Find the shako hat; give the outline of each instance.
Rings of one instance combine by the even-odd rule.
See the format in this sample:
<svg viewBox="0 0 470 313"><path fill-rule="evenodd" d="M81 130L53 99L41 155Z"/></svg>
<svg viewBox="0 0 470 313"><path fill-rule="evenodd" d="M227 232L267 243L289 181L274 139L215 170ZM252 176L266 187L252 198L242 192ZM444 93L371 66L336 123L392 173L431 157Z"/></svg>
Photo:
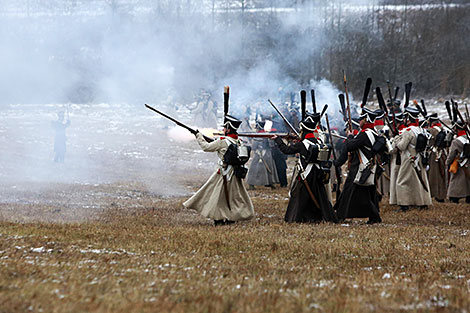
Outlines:
<svg viewBox="0 0 470 313"><path fill-rule="evenodd" d="M401 101L397 99L396 98L393 102L394 106L396 107L400 107L401 103ZM391 103L392 103L390 99L388 99L386 104L387 104L388 107L392 107Z"/></svg>
<svg viewBox="0 0 470 313"><path fill-rule="evenodd" d="M226 127L228 127L234 130L237 130L241 124L242 122L242 121L228 114L224 116L224 122L223 126Z"/></svg>
<svg viewBox="0 0 470 313"><path fill-rule="evenodd" d="M377 116L377 111L379 111L380 110L374 111L373 111L365 107L363 107L360 115L360 119L366 119L368 123L374 123L374 122L378 115Z"/></svg>
<svg viewBox="0 0 470 313"><path fill-rule="evenodd" d="M408 106L408 107L405 108L405 112L404 113L406 117L413 119L418 119L420 112L418 109L414 108Z"/></svg>
<svg viewBox="0 0 470 313"><path fill-rule="evenodd" d="M376 114L376 119L382 119L384 117L385 113L382 109L378 109L373 112Z"/></svg>
<svg viewBox="0 0 470 313"><path fill-rule="evenodd" d="M438 115L437 113L430 113L432 114L428 114L426 117L427 120L433 122L435 122L439 120Z"/></svg>
<svg viewBox="0 0 470 313"><path fill-rule="evenodd" d="M399 111L400 112L396 112L395 115L395 120L401 122L403 122L404 118L404 116L403 112Z"/></svg>
<svg viewBox="0 0 470 313"><path fill-rule="evenodd" d="M320 113L311 113L305 112L305 118L301 121L299 125L300 127L309 131L315 131L318 123L320 120Z"/></svg>
<svg viewBox="0 0 470 313"><path fill-rule="evenodd" d="M460 130L466 129L465 128L465 124L461 121L459 120L455 122L454 121L453 126L456 128Z"/></svg>

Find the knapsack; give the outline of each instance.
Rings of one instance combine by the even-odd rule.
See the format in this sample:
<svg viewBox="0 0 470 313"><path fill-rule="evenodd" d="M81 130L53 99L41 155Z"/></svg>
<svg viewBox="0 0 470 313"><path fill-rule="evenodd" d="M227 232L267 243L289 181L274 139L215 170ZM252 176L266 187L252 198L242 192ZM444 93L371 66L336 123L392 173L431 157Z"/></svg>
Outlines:
<svg viewBox="0 0 470 313"><path fill-rule="evenodd" d="M436 135L435 143L435 147L439 148L441 149L446 147L446 136L447 136L445 131L443 130Z"/></svg>
<svg viewBox="0 0 470 313"><path fill-rule="evenodd" d="M428 141L427 137L422 133L417 134L416 145L415 149L417 153L421 153L422 152L426 149Z"/></svg>
<svg viewBox="0 0 470 313"><path fill-rule="evenodd" d="M470 143L465 143L463 147L462 156L464 158L470 158Z"/></svg>
<svg viewBox="0 0 470 313"><path fill-rule="evenodd" d="M246 164L248 161L250 157L251 153L251 148L252 147L241 144L243 145L238 145L235 143L231 143L228 147L223 157L223 162L229 165L233 165L237 166Z"/></svg>

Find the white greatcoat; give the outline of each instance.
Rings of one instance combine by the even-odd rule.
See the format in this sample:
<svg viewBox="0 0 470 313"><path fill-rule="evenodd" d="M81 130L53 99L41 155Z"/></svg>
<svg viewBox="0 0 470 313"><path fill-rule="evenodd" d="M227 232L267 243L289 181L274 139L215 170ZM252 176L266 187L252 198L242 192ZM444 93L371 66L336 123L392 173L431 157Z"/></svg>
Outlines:
<svg viewBox="0 0 470 313"><path fill-rule="evenodd" d="M240 144L239 140L228 137L224 137L216 140L210 143L206 142L201 133L196 134L197 141L204 152L217 152L219 159L217 169L203 186L189 199L182 204L185 208L195 210L205 217L215 220L219 220L226 219L232 221L244 220L251 219L254 215L254 210L253 205L245 188L242 179L235 176L233 167L224 165L223 161L223 157L230 143ZM226 196L224 190L223 174L226 176L228 193L229 194L230 210L227 204Z"/></svg>
<svg viewBox="0 0 470 313"><path fill-rule="evenodd" d="M398 205L407 206L416 206L431 205L432 201L429 190L430 190L427 174L425 169L422 164L420 155L416 153L415 147L416 143L417 133L422 131L420 127L412 126L405 129L396 141L396 146L401 152L401 165L397 176L396 185L396 199ZM424 189L422 184L419 179L413 163L416 162L421 177L428 191Z"/></svg>

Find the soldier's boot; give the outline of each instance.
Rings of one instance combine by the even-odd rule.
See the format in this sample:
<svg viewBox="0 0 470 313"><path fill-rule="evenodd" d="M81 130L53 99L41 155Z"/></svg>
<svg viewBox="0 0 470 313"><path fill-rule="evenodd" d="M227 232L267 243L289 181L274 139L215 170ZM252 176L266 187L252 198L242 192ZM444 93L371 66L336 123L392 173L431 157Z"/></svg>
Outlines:
<svg viewBox="0 0 470 313"><path fill-rule="evenodd" d="M470 203L470 196L467 196L465 201L466 203Z"/></svg>
<svg viewBox="0 0 470 313"><path fill-rule="evenodd" d="M400 211L403 212L407 212L409 210L409 206L400 206Z"/></svg>
<svg viewBox="0 0 470 313"><path fill-rule="evenodd" d="M444 201L444 199L440 199L436 197L435 200L440 203L443 203Z"/></svg>
<svg viewBox="0 0 470 313"><path fill-rule="evenodd" d="M450 197L449 200L453 203L459 203L459 198L455 197Z"/></svg>
<svg viewBox="0 0 470 313"><path fill-rule="evenodd" d="M214 226L217 226L224 225L224 220L214 220Z"/></svg>

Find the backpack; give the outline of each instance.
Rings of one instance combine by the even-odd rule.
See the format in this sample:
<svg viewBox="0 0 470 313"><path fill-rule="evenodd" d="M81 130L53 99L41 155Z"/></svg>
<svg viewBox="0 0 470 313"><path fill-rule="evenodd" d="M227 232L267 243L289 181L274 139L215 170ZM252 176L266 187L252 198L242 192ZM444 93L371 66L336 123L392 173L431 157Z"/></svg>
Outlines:
<svg viewBox="0 0 470 313"><path fill-rule="evenodd" d="M446 140L446 136L447 136L445 131L443 130L436 135L435 143L435 147L442 149L446 147L447 145Z"/></svg>
<svg viewBox="0 0 470 313"><path fill-rule="evenodd" d="M251 148L252 147L241 144L243 145L238 145L234 143L231 143L228 147L223 157L223 162L229 165L239 166L247 163L250 157L251 153Z"/></svg>
<svg viewBox="0 0 470 313"><path fill-rule="evenodd" d="M417 136L415 149L417 153L421 153L421 152L425 151L426 148L428 143L428 139L423 133L419 133Z"/></svg>
<svg viewBox="0 0 470 313"><path fill-rule="evenodd" d="M387 145L386 138L383 136L378 136L372 146L371 151L376 155L381 155L386 151Z"/></svg>
<svg viewBox="0 0 470 313"><path fill-rule="evenodd" d="M464 159L469 158L470 158L470 143L465 143L463 147L462 156Z"/></svg>

